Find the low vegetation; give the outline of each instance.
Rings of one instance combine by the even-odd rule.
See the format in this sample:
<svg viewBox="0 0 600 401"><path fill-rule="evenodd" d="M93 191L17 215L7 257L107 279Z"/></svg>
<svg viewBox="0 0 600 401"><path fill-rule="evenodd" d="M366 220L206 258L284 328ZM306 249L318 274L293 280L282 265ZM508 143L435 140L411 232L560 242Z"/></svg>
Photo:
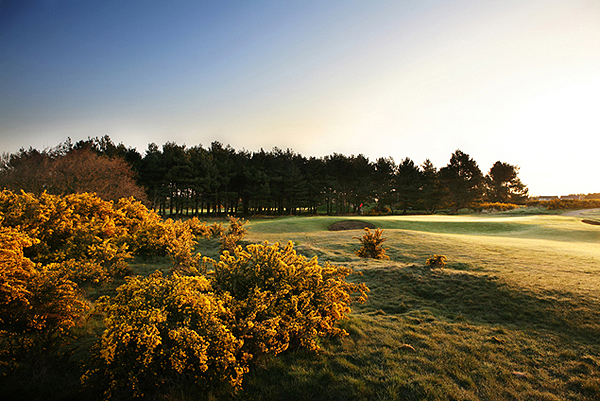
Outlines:
<svg viewBox="0 0 600 401"><path fill-rule="evenodd" d="M358 238L361 244L362 245L360 249L356 251L356 255L362 258L385 259L390 259L385 253L386 248L382 247L382 243L387 239L382 236L383 230L379 229L375 229L372 233L369 228L365 227L364 229L365 233L362 237Z"/></svg>
<svg viewBox="0 0 600 401"><path fill-rule="evenodd" d="M437 267L444 267L446 264L447 259L445 255L440 255L434 254L434 255L426 260L426 265Z"/></svg>
<svg viewBox="0 0 600 401"><path fill-rule="evenodd" d="M10 399L33 399L49 393L28 390L26 381L18 378L35 372L38 366L37 356L42 354L72 375L79 369L83 386L72 386L69 394L59 393L53 397L77 397L106 399L155 398L171 392L227 395L241 389L244 375L266 358L294 350L320 351L320 339L349 335L337 322L347 318L352 302L366 302L367 286L346 281L353 270L297 255L291 242L286 246L264 244L236 245L246 234L245 222L231 217L227 232L220 223L209 225L194 219L186 221L163 220L133 199L110 202L89 194L58 196L43 194L39 197L3 191L0 195L0 307L0 375ZM136 275L128 261L135 258L167 258L172 261L167 273L160 269L144 276ZM217 260L194 252L198 237L194 233L209 237L219 233L220 253ZM65 348L80 351L79 358L71 359Z"/></svg>
<svg viewBox="0 0 600 401"><path fill-rule="evenodd" d="M506 212L495 215L364 217L385 230L390 260L362 259L353 254L359 246L354 239L358 231L323 232L324 228L338 220L334 217L288 218L278 221L254 221L250 238L264 238L274 241L282 237L294 239L299 252L350 266L364 274L361 278L370 289L369 302L356 308L344 325L350 336L327 344L327 352L309 360L301 354L292 355L248 376L245 389L248 399L306 399L509 400L594 400L600 396L600 346L597 340L600 330L600 320L597 313L600 303L599 232L597 227L583 224L579 218L556 215L532 215ZM424 261L435 254L448 256L445 267L424 266Z"/></svg>
<svg viewBox="0 0 600 401"><path fill-rule="evenodd" d="M595 400L600 398L600 290L600 233L597 226L583 223L582 219L598 219L598 211L577 216L523 214L520 208L495 214L356 217L385 230L387 260L358 257L360 230L327 231L339 217L313 217L252 220L252 230L245 232L245 221L228 221L164 220L136 201L105 202L91 196L39 197L3 192L1 205L0 378L4 398L19 400L111 399L238 400ZM222 237L233 233L237 244L221 252ZM54 215L58 209L70 219Z"/></svg>

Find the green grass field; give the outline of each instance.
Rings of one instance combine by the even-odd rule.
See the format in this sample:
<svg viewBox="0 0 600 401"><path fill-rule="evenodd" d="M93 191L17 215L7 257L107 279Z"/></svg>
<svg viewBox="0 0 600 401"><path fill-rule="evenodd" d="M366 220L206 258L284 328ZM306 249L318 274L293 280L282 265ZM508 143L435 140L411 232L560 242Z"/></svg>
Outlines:
<svg viewBox="0 0 600 401"><path fill-rule="evenodd" d="M600 227L582 223L581 218L598 218L598 213L574 217L555 215L524 215L507 213L494 215L360 217L384 229L389 260L365 260L354 256L361 230L329 232L327 226L344 218L328 217L291 218L252 221L248 241L294 242L299 253L354 268L371 290L368 303L355 307L351 319L343 323L350 334L346 339L326 343L321 355L289 354L271 361L248 377L241 399L278 400L594 400L600 399ZM449 260L445 268L429 268L424 261L433 254L445 254Z"/></svg>
<svg viewBox="0 0 600 401"><path fill-rule="evenodd" d="M367 304L353 306L353 313L341 324L351 334L343 339L323 340L321 353L287 352L271 359L262 360L244 379L243 391L228 398L241 401L346 400L600 400L600 226L582 223L582 219L600 220L600 212L571 216L552 214L528 214L518 210L494 215L353 217L370 222L383 229L389 260L367 260L355 256L362 230L329 232L326 227L346 217L296 217L251 220L246 242L293 242L298 253L326 262L353 267L358 274L351 279L366 283L371 290ZM75 336L79 339L48 356L43 349L30 365L3 379L5 399L58 400L92 398L99 394L79 393L80 362L89 354L89 347L101 333L102 325L99 316ZM169 272L170 264L166 258L133 261L132 266L136 274L147 275L157 269ZM224 399L208 395L178 393L167 395L160 400L183 401ZM218 241L200 240L196 250L214 259L218 256ZM426 266L424 261L435 253L447 256L447 264L443 269ZM113 292L119 281L88 293L90 299Z"/></svg>

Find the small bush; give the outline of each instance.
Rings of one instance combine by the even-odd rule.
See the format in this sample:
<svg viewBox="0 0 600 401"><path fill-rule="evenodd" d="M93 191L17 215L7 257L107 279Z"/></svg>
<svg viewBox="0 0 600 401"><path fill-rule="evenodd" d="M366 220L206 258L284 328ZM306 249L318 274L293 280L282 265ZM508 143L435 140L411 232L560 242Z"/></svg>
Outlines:
<svg viewBox="0 0 600 401"><path fill-rule="evenodd" d="M362 246L359 250L355 252L357 256L364 258L383 259L390 259L385 253L386 248L382 248L382 244L387 238L382 237L383 229L377 229L372 233L369 228L365 227L365 233L362 238L357 238L361 242Z"/></svg>
<svg viewBox="0 0 600 401"><path fill-rule="evenodd" d="M248 223L248 221L230 216L229 219L229 227L226 233L220 233L220 248L221 252L227 250L233 252L237 246L240 240L242 240L246 234L249 228L243 226Z"/></svg>
<svg viewBox="0 0 600 401"><path fill-rule="evenodd" d="M209 240L214 234L212 226L207 225L207 223L202 222L196 217L186 220L186 223L190 229L193 234L198 237L203 237ZM216 224L218 223L214 223L213 226Z"/></svg>
<svg viewBox="0 0 600 401"><path fill-rule="evenodd" d="M197 244L196 237L187 223L177 220L167 219L164 224L165 229L162 240L166 246L167 253L170 257L175 268L178 269L184 266L190 266L190 265L194 259L193 252L193 247Z"/></svg>
<svg viewBox="0 0 600 401"><path fill-rule="evenodd" d="M474 207L475 210L480 212L485 210L487 211L498 212L507 211L519 208L520 206L515 204L509 203L505 203L497 202L489 203L486 202L478 204Z"/></svg>
<svg viewBox="0 0 600 401"><path fill-rule="evenodd" d="M208 227L212 236L219 237L223 234L225 230L223 227L222 223L214 223Z"/></svg>
<svg viewBox="0 0 600 401"><path fill-rule="evenodd" d="M445 257L447 256L434 254L434 255L426 260L426 265L434 266L439 267L444 267L446 264L447 258Z"/></svg>
<svg viewBox="0 0 600 401"><path fill-rule="evenodd" d="M375 206L365 213L366 215L375 216L387 215L391 213L391 209L387 206L382 205L380 204L376 204Z"/></svg>
<svg viewBox="0 0 600 401"><path fill-rule="evenodd" d="M135 255L144 257L153 256L164 256L167 252L167 245L164 240L167 228L162 218L155 212L149 209L140 202L132 198L118 200L116 207L121 213L118 223L126 228L127 232L126 241L131 252Z"/></svg>

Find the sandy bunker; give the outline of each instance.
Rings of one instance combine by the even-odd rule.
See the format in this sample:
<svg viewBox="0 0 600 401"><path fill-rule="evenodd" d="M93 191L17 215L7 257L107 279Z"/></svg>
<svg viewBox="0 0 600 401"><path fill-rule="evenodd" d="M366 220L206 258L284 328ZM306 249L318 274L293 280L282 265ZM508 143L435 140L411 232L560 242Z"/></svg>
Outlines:
<svg viewBox="0 0 600 401"><path fill-rule="evenodd" d="M328 228L329 231L353 230L361 230L366 227L370 229L374 229L377 227L373 224L365 221L355 220L344 220L331 224Z"/></svg>

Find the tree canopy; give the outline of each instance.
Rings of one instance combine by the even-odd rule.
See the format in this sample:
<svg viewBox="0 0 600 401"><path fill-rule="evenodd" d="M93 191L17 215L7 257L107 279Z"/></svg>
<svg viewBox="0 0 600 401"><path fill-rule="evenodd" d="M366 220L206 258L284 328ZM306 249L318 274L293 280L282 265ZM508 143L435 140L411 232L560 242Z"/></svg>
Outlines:
<svg viewBox="0 0 600 401"><path fill-rule="evenodd" d="M527 188L518 177L518 167L498 161L485 177L472 157L460 150L453 153L448 164L438 170L429 159L420 166L407 157L398 164L390 157L371 161L362 154L349 156L337 153L319 158L303 156L289 149L274 148L270 151L237 151L230 146L215 141L207 147L200 145L190 147L169 141L162 146L150 143L143 155L121 144L115 145L109 136L73 143L69 140L50 150L22 149L14 155L3 155L0 171L0 186L10 189L59 194L83 192L95 192L104 199L132 196L145 200L161 214L177 215L228 214L232 215L317 213L342 214L359 212L361 203L374 205L378 211L399 210L405 213L412 209L432 213L442 207L458 209L483 201L523 203L527 197Z"/></svg>
<svg viewBox="0 0 600 401"><path fill-rule="evenodd" d="M439 173L442 184L446 191L447 200L453 208L458 209L466 207L474 202L481 200L484 193L484 185L483 175L476 162L467 154L457 149L452 155L449 164L441 169Z"/></svg>
<svg viewBox="0 0 600 401"><path fill-rule="evenodd" d="M22 190L38 195L45 192L56 195L62 195L87 192L95 193L104 200L117 200L121 198L132 196L140 200L146 200L146 195L143 189L137 184L135 171L133 166L104 142L104 148L95 149L92 145L81 142L74 146L68 141L52 149L41 151L32 148L26 149L21 149L18 153L4 157L0 174L0 183L4 188L17 191Z"/></svg>
<svg viewBox="0 0 600 401"><path fill-rule="evenodd" d="M487 190L486 195L489 202L514 203L521 203L528 198L528 190L518 177L519 167L508 164L503 162L497 161L490 170L485 179Z"/></svg>

